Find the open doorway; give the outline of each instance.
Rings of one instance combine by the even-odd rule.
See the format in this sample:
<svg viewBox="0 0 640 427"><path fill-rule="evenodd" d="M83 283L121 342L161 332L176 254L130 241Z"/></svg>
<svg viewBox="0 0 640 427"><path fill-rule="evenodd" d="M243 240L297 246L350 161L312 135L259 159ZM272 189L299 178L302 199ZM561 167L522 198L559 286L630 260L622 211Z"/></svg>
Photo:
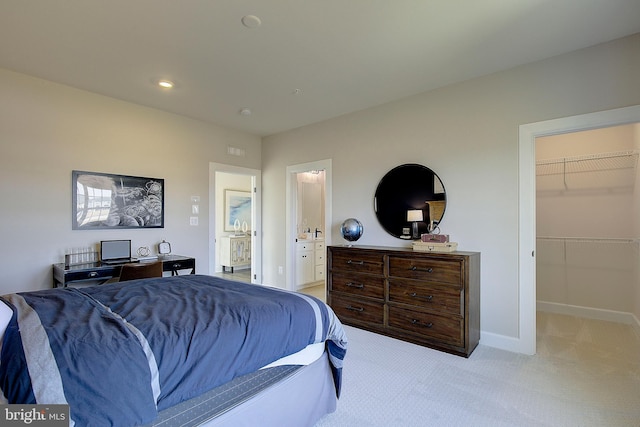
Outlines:
<svg viewBox="0 0 640 427"><path fill-rule="evenodd" d="M210 216L209 221L209 270L214 275L233 280L256 284L262 284L261 221L261 174L259 170L250 169L215 163L211 163L209 181Z"/></svg>
<svg viewBox="0 0 640 427"><path fill-rule="evenodd" d="M536 276L536 168L535 164L536 154L536 139L541 137L640 122L640 106L633 106L624 108L534 123L520 126L519 145L519 299L519 338L504 347L526 354L536 354L536 303L537 299ZM640 309L636 303L636 310Z"/></svg>
<svg viewBox="0 0 640 427"><path fill-rule="evenodd" d="M326 296L326 247L331 244L331 160L324 160L287 167L286 246L287 255L286 272L286 289L308 293L324 300Z"/></svg>
<svg viewBox="0 0 640 427"><path fill-rule="evenodd" d="M538 311L542 310L605 320L623 321L615 317L634 312L637 240L640 218L637 211L639 191L636 187L640 125L636 123L536 138L536 157L537 299Z"/></svg>
<svg viewBox="0 0 640 427"><path fill-rule="evenodd" d="M536 138L536 277L538 354L554 354L561 350L569 353L578 346L614 346L620 350L631 340L624 338L633 335L633 326L640 327L635 319L640 292L638 280L638 242L640 194L637 170L640 142L640 124L634 123ZM622 353L638 353L631 346Z"/></svg>

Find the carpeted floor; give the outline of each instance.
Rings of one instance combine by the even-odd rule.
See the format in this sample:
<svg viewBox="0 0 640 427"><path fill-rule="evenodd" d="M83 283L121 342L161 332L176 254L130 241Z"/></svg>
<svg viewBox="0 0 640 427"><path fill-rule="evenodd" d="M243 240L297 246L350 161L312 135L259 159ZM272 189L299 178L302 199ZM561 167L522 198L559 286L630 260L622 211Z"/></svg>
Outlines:
<svg viewBox="0 0 640 427"><path fill-rule="evenodd" d="M324 417L315 427L352 427L501 426L615 427L619 426L640 427L640 339L630 325L538 312L538 353L534 356L521 355L479 345L469 360L346 326L349 344L344 370L344 385L337 411Z"/></svg>

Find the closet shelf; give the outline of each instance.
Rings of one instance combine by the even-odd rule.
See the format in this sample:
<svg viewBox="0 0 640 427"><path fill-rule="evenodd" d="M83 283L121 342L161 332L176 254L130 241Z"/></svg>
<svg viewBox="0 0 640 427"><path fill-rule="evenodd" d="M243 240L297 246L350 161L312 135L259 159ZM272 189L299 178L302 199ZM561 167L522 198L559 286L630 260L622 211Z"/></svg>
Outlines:
<svg viewBox="0 0 640 427"><path fill-rule="evenodd" d="M540 160L536 162L536 174L537 176L600 171L624 169L636 169L639 155L638 151L622 151L620 152L613 152L553 159Z"/></svg>

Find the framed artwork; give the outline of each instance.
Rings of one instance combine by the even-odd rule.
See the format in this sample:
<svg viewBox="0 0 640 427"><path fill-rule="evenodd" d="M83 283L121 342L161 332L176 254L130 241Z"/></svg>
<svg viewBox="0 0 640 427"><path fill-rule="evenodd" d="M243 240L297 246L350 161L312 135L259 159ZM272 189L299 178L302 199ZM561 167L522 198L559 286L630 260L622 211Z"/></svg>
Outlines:
<svg viewBox="0 0 640 427"><path fill-rule="evenodd" d="M232 190L225 190L225 216L224 231L235 231L240 230L244 232L251 229L251 192Z"/></svg>
<svg viewBox="0 0 640 427"><path fill-rule="evenodd" d="M79 171L73 170L72 175L72 226L73 230L92 229L154 228L164 228L164 179Z"/></svg>

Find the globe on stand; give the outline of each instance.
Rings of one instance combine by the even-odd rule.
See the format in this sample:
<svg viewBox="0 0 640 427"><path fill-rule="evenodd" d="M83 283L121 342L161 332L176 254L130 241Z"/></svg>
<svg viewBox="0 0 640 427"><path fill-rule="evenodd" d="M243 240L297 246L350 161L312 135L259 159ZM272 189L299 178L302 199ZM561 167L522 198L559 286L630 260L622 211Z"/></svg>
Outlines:
<svg viewBox="0 0 640 427"><path fill-rule="evenodd" d="M362 236L363 232L363 226L361 222L354 218L347 218L342 224L340 230L342 237L349 242L354 242L358 240ZM351 246L351 244L348 245Z"/></svg>

